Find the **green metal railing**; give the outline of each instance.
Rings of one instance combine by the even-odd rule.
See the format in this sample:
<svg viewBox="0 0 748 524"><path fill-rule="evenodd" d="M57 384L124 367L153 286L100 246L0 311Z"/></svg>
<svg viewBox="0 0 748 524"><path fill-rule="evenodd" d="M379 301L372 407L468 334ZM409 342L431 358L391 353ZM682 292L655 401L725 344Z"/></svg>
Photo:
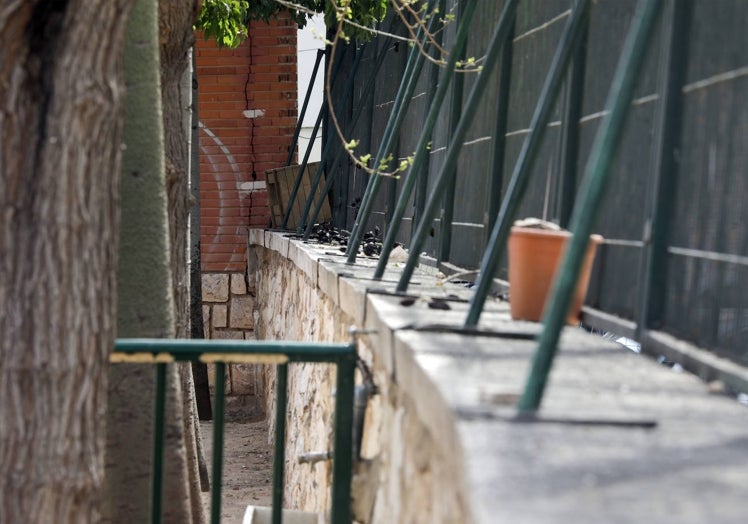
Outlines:
<svg viewBox="0 0 748 524"><path fill-rule="evenodd" d="M147 363L156 365L156 376L153 443L153 470L151 496L151 523L160 523L162 518L163 467L166 378L167 364L182 361L211 363L215 365L216 377L224 377L226 364L235 363L272 364L277 366L276 432L273 483L273 524L280 524L282 519L283 467L285 456L285 429L287 401L287 364L295 362L333 363L337 366L335 413L331 522L335 524L349 524L351 520L350 496L353 452L352 436L353 427L354 372L356 361L356 348L354 343L344 344L261 341L148 339L118 339L109 360L113 363ZM211 504L211 524L220 523L221 486L223 461L224 380L216 379L214 395L214 423Z"/></svg>

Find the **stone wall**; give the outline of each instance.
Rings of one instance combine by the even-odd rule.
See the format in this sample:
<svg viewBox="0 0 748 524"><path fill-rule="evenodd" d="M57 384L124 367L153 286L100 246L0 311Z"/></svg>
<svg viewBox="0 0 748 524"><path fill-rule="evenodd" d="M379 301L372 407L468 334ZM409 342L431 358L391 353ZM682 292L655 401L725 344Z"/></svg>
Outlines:
<svg viewBox="0 0 748 524"><path fill-rule="evenodd" d="M254 288L248 286L244 273L203 273L202 278L203 319L205 337L212 339L255 339L253 314L255 298ZM264 416L261 398L262 394L261 382L262 378L261 366L248 364L234 364L227 366L226 387L226 395L233 398L229 399L227 406L229 412L234 418L257 419ZM212 370L209 374L209 384L213 385L214 375Z"/></svg>
<svg viewBox="0 0 748 524"><path fill-rule="evenodd" d="M517 417L516 402L524 389L541 325L511 319L507 302L489 298L476 330L464 329L471 289L453 284L431 267L417 267L406 296L394 292L401 269L393 262L380 280L371 279L376 260L364 258L351 265L333 248L301 242L278 232L251 231L248 261L256 283L255 326L260 337L293 340L348 341L347 327L356 326L359 355L372 371L378 392L367 405L361 459L354 468L353 497L356 522L381 524L410 523L581 522L669 522L676 512L681 522L744 522L748 465L745 408L732 399L715 393L696 377L662 365L582 329L565 327L539 417ZM324 513L329 507L330 463L298 464L298 454L330 450L334 372L329 366L307 365L290 366L285 507ZM267 385L274 380L269 369Z"/></svg>
<svg viewBox="0 0 748 524"><path fill-rule="evenodd" d="M471 522L460 484L460 454L458 449L446 449L443 444L455 442L448 427L435 439L433 429L421 419L413 398L392 380L392 365L377 346L376 338L361 336L359 340L359 354L373 371L378 392L372 399L367 410L361 458L354 468L354 510L357 522L401 523ZM261 244L249 247L256 257L255 279L257 293L255 316L258 339L342 342L350 340L349 327L363 328L363 318L358 318L360 309L347 301L355 297L337 288L337 267L328 276L335 281L335 286L318 271L314 255L297 248L286 241L267 250ZM289 368L289 408L286 451L285 507L318 512L328 511L330 504L331 463L298 464L298 456L303 453L327 451L332 449L334 366L318 364L292 364ZM267 413L274 413L275 372L267 368L265 395L269 403ZM276 241L281 235L268 233L268 243ZM263 232L255 232L249 238L261 239ZM273 437L273 417L268 417Z"/></svg>

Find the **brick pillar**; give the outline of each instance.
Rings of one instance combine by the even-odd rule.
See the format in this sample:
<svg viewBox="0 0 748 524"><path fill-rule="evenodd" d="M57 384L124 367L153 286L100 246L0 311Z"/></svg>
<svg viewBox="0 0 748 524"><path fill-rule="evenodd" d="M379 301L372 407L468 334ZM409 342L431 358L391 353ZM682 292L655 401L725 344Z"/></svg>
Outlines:
<svg viewBox="0 0 748 524"><path fill-rule="evenodd" d="M253 291L245 286L247 269L246 252L247 233L250 227L265 228L269 221L268 201L264 183L264 171L285 165L297 118L296 24L286 14L269 23L251 22L248 39L237 49L219 49L214 41L198 37L196 48L200 126L201 266L203 276L203 297L206 338L253 338ZM244 378L238 377L229 383L230 392L250 394L253 387ZM239 368L233 367L229 376L237 374Z"/></svg>

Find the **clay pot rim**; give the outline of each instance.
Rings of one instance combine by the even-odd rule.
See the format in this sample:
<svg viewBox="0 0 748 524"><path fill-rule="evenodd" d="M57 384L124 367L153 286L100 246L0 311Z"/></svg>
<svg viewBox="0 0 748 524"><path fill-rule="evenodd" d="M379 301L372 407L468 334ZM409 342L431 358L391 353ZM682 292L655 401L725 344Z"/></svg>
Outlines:
<svg viewBox="0 0 748 524"><path fill-rule="evenodd" d="M537 237L549 237L570 238L572 234L569 230L553 230L536 228L519 226L512 226L511 233L522 236ZM590 234L590 240L596 244L600 244L605 240L600 234Z"/></svg>

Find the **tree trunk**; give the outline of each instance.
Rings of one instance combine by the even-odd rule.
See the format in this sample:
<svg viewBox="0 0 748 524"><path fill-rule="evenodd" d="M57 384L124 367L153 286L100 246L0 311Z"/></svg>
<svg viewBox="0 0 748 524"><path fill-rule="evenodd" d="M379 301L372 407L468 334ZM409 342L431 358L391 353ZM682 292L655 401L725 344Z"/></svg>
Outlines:
<svg viewBox="0 0 748 524"><path fill-rule="evenodd" d="M0 7L0 235L0 479L0 522L94 522L100 520L108 358L114 339L117 202L120 157L122 96L121 57L125 26L132 0L5 0Z"/></svg>
<svg viewBox="0 0 748 524"><path fill-rule="evenodd" d="M171 338L175 333L175 324L164 159L163 127L160 85L158 32L156 0L139 0L134 8L128 28L124 66L127 85L127 98L124 137L127 148L123 159L120 189L122 194L118 282L118 332L120 337ZM111 367L107 421L107 518L116 523L148 522L150 481L152 472L151 441L153 417L154 366L121 364ZM170 366L167 375L167 414L165 423L163 516L164 522L192 523L187 454L184 436L183 403L180 379L177 366Z"/></svg>
<svg viewBox="0 0 748 524"><path fill-rule="evenodd" d="M176 338L190 338L190 280L187 266L189 219L191 204L189 189L191 118L191 107L192 101L190 52L195 40L193 25L199 14L200 3L196 0L159 0L160 74L163 115L166 188L168 199L169 233L171 250L172 295L175 307ZM190 363L179 364L183 402L183 417L189 476L190 500L194 522L205 522L200 493L201 486L208 490L208 473L204 458L198 418L194 384Z"/></svg>

